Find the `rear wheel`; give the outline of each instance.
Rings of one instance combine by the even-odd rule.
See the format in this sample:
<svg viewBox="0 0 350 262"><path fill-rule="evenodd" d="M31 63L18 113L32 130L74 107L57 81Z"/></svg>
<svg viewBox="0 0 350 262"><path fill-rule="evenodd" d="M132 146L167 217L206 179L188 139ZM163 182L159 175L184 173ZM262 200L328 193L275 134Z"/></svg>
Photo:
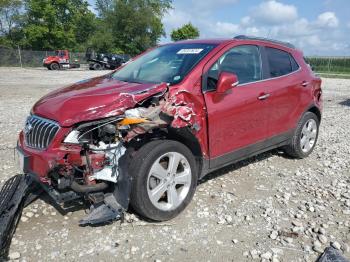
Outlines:
<svg viewBox="0 0 350 262"><path fill-rule="evenodd" d="M297 158L304 158L311 154L316 144L318 138L319 128L319 119L314 113L310 112L306 112L300 120L292 138L290 145L285 147L285 152L292 157Z"/></svg>
<svg viewBox="0 0 350 262"><path fill-rule="evenodd" d="M130 173L133 179L131 194L131 205L137 213L152 220L161 221L168 220L178 215L190 202L194 194L197 183L197 171L194 157L189 149L179 142L166 140L160 141L152 141L144 146L133 156L132 165L130 168Z"/></svg>
<svg viewBox="0 0 350 262"><path fill-rule="evenodd" d="M50 65L50 69L53 70L59 70L60 67L58 63L51 63Z"/></svg>

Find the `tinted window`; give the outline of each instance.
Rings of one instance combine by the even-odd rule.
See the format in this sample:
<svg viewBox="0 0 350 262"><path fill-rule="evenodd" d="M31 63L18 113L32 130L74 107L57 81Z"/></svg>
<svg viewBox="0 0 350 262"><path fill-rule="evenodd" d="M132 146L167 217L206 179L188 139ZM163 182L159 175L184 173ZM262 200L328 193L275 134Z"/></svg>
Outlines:
<svg viewBox="0 0 350 262"><path fill-rule="evenodd" d="M267 46L266 50L270 69L270 76L272 77L276 77L288 74L292 72L297 70L299 67L298 65L292 56L287 52L278 49L272 48L268 48Z"/></svg>
<svg viewBox="0 0 350 262"><path fill-rule="evenodd" d="M299 66L293 57L293 56L290 55L291 63L292 67L292 71L295 71L299 69Z"/></svg>
<svg viewBox="0 0 350 262"><path fill-rule="evenodd" d="M184 78L198 62L206 56L216 45L213 44L187 43L185 44L173 44L161 46L141 56L135 60L130 62L119 70L113 74L113 78L127 82L156 83L165 82L171 84L180 83Z"/></svg>
<svg viewBox="0 0 350 262"><path fill-rule="evenodd" d="M261 66L261 61L259 49L257 46L249 45L241 45L243 46L238 46L231 49L218 59L218 61L209 69L208 73L207 90L215 90L217 82L220 72L224 71L236 74L238 78L240 84L242 84L260 80L262 79Z"/></svg>

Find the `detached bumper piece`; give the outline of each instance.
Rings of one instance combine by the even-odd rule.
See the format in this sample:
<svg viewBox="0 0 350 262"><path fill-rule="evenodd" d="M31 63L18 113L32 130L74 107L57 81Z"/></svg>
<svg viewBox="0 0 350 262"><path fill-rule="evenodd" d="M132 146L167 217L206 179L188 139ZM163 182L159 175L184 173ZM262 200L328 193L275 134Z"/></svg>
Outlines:
<svg viewBox="0 0 350 262"><path fill-rule="evenodd" d="M126 173L128 161L124 159L126 161L120 161L120 167L117 184L116 182L113 192L109 193L104 193L102 201L95 201L95 204L91 205L90 209L90 213L83 219L78 222L81 226L105 224L119 219L123 220L124 216L124 212L128 209L130 199L131 185L131 180L130 176Z"/></svg>
<svg viewBox="0 0 350 262"><path fill-rule="evenodd" d="M83 219L79 221L79 225L81 226L94 225L99 225L111 222L115 220L118 220L123 218L123 216L125 209L117 202L115 197L111 194L107 194L104 196L104 200L102 203L94 204L96 205L91 205L90 209L90 213Z"/></svg>
<svg viewBox="0 0 350 262"><path fill-rule="evenodd" d="M0 194L0 258L6 258L13 234L15 233L16 227L19 221L23 208L25 205L27 196L31 192L32 180L29 176L21 175L16 175L8 180L1 189Z"/></svg>

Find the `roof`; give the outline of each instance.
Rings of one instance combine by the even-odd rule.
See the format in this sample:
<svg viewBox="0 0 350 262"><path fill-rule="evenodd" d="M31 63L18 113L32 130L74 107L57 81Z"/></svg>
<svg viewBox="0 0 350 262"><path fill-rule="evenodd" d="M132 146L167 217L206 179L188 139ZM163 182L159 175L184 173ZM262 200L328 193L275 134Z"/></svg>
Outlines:
<svg viewBox="0 0 350 262"><path fill-rule="evenodd" d="M269 42L274 44L278 44L289 48L295 49L295 46L288 42L285 42L268 38L259 37L251 36L241 35L237 35L239 36L236 36L232 39L239 40L253 40Z"/></svg>
<svg viewBox="0 0 350 262"><path fill-rule="evenodd" d="M222 44L222 43L231 41L233 39L227 39L216 38L212 39L195 39L185 40L177 41L170 44L181 44L190 43L207 44Z"/></svg>
<svg viewBox="0 0 350 262"><path fill-rule="evenodd" d="M272 39L252 36L239 35L232 38L228 38L224 39L220 38L214 39L200 39L186 40L174 42L177 44L191 43L210 44L219 44L226 43L232 41L248 40L265 42L275 44L289 48L294 49L296 49L295 46L290 43Z"/></svg>

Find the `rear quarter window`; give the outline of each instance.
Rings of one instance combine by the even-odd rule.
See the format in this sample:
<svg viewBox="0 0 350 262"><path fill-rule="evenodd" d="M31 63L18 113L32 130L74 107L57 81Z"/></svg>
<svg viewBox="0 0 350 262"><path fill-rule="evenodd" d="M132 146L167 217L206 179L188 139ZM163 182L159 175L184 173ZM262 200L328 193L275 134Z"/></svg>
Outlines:
<svg viewBox="0 0 350 262"><path fill-rule="evenodd" d="M266 52L270 70L270 77L277 77L281 76L286 75L299 69L299 66L295 60L292 55L291 56L288 52L278 49L274 48L266 47Z"/></svg>

